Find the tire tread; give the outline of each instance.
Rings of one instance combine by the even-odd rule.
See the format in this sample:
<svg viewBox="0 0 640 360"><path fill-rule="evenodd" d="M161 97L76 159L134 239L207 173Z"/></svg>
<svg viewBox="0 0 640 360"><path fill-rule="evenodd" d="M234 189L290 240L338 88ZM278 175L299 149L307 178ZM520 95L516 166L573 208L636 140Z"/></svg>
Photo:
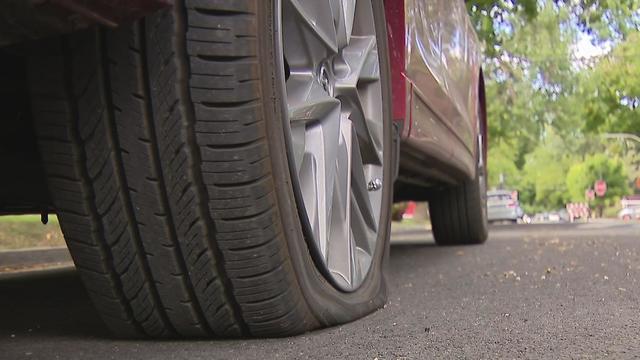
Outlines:
<svg viewBox="0 0 640 360"><path fill-rule="evenodd" d="M123 337L144 337L279 336L299 333L318 326L306 306L291 265L278 209L265 124L267 115L261 88L262 65L258 61L258 0L187 0L132 24L113 30L98 29L67 35L47 56L33 56L30 66L33 109L49 183L69 248L88 291L108 326Z"/></svg>

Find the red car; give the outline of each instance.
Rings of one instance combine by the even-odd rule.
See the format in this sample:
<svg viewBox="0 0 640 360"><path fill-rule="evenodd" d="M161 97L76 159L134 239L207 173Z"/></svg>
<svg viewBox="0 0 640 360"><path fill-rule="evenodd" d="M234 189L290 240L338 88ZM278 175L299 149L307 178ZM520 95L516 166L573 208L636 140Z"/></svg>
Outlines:
<svg viewBox="0 0 640 360"><path fill-rule="evenodd" d="M176 0L173 5L167 0L54 0L41 2L13 1L0 3L0 33L4 131L0 136L5 173L0 182L0 213L57 213L76 267L105 322L119 337L283 336L354 320L385 304L384 260L388 256L391 203L395 200L429 200L435 241L441 245L484 243L487 236L485 168L486 158L486 122L480 46L461 0Z"/></svg>

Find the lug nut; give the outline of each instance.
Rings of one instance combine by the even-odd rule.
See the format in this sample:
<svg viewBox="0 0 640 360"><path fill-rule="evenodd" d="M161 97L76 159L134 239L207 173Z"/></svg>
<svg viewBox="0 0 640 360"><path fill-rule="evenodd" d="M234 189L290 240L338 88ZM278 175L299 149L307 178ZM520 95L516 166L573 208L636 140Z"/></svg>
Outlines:
<svg viewBox="0 0 640 360"><path fill-rule="evenodd" d="M376 178L374 179L369 181L368 186L368 190L371 191L376 191L380 189L381 189L383 184L381 179L380 178Z"/></svg>
<svg viewBox="0 0 640 360"><path fill-rule="evenodd" d="M319 81L325 91L329 92L329 77L326 68L323 66L320 70L320 74Z"/></svg>

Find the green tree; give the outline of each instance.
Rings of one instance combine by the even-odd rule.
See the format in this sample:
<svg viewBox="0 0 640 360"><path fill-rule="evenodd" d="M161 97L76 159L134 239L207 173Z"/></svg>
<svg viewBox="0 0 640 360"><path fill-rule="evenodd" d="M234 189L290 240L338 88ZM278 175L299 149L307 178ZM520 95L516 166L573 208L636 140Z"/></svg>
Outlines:
<svg viewBox="0 0 640 360"><path fill-rule="evenodd" d="M602 211L602 207L615 206L621 197L630 193L628 181L627 171L623 162L619 159L610 157L605 154L595 154L587 157L584 161L571 166L566 176L566 185L569 195L570 201L585 201L585 190L593 188L595 182L600 179L606 180L607 186L607 191L604 197L597 197L592 204Z"/></svg>
<svg viewBox="0 0 640 360"><path fill-rule="evenodd" d="M640 68L640 41L634 31L640 28L640 0L477 0L467 2L472 21L480 37L485 43L485 61L483 65L487 95L489 141L488 178L490 186L497 186L503 173L506 187L519 190L522 203L531 211L561 207L571 198L566 175L569 169L591 158L592 154L613 150L601 143L599 134L606 131L633 131L640 126L635 112L640 102L640 77L636 75ZM616 48L604 60L593 58L586 61L576 59L575 46L587 33L594 43ZM584 187L580 196L584 198Z"/></svg>
<svg viewBox="0 0 640 360"><path fill-rule="evenodd" d="M493 146L489 149L488 158L490 158L488 176L488 184L490 188L497 188L501 186L508 189L517 189L521 181L520 172L515 163L515 152L513 146L504 141Z"/></svg>
<svg viewBox="0 0 640 360"><path fill-rule="evenodd" d="M568 198L566 180L566 173L568 168L576 161L575 157L571 151L565 147L565 143L561 137L556 134L553 130L549 130L547 137L537 148L526 156L526 161L523 171L523 180L521 184L522 199L532 206L533 209L539 210L546 209L546 210L563 208Z"/></svg>
<svg viewBox="0 0 640 360"><path fill-rule="evenodd" d="M501 46L502 55L499 60L485 62L485 73L488 77L487 91L490 139L497 140L506 137L519 145L519 166L523 163L523 154L532 150L541 138L544 127L555 122L559 118L558 114L566 110L559 105L567 95L573 92L573 75L570 58L570 47L575 39L575 31L560 25L566 21L569 14L565 11L553 7L552 2L548 0L542 6L538 15L534 20L524 21L517 15L512 15L512 27L505 32Z"/></svg>
<svg viewBox="0 0 640 360"><path fill-rule="evenodd" d="M616 47L609 56L598 63L594 70L582 77L582 96L584 100L584 108L585 130L593 132L622 132L640 134L640 121L638 121L640 114L640 33L634 33L629 35L627 39Z"/></svg>
<svg viewBox="0 0 640 360"><path fill-rule="evenodd" d="M550 0L544 3L550 3L557 8L564 8L570 14L575 26L585 32L592 34L600 42L616 39L625 38L627 34L634 32L640 27L640 18L636 15L640 5L640 0ZM466 0L468 10L477 33L487 43L487 54L492 57L500 55L500 48L504 36L503 29L512 27L515 15L518 20L526 22L535 20L540 12L540 1L536 0Z"/></svg>

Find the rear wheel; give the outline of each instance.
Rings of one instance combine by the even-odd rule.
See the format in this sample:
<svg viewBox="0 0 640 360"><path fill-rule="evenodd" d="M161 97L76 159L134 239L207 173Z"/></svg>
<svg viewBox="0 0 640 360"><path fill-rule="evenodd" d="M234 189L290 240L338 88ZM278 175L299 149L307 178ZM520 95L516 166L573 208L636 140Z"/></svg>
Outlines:
<svg viewBox="0 0 640 360"><path fill-rule="evenodd" d="M468 180L459 185L438 190L429 201L429 209L431 216L432 228L435 241L438 245L467 245L484 243L488 235L488 226L486 202L486 172L482 136L479 136L478 147L479 148L476 175L474 179Z"/></svg>
<svg viewBox="0 0 640 360"><path fill-rule="evenodd" d="M129 26L113 30L100 29L67 36L30 61L32 104L50 187L69 249L88 291L106 323L117 335L133 337L283 336L353 320L383 305L386 295L382 265L388 249L391 190L391 131L385 24L381 0L289 0L187 0Z"/></svg>

